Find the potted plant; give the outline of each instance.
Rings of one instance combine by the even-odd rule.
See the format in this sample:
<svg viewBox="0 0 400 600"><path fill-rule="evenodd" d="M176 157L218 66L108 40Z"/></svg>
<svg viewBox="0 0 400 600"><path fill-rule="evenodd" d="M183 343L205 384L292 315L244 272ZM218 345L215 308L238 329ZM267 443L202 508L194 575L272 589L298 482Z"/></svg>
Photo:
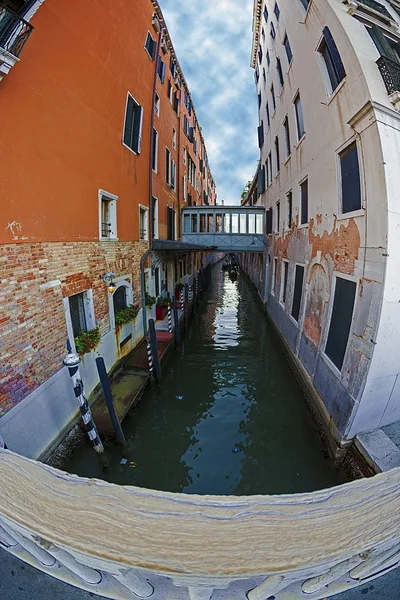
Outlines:
<svg viewBox="0 0 400 600"><path fill-rule="evenodd" d="M79 355L82 356L89 353L97 347L100 342L101 338L100 330L98 327L88 331L82 331L78 336L74 338L75 344L76 349Z"/></svg>
<svg viewBox="0 0 400 600"><path fill-rule="evenodd" d="M163 320L165 317L167 313L168 306L170 305L170 299L168 298L159 297L158 299L157 297L156 312L156 320Z"/></svg>
<svg viewBox="0 0 400 600"><path fill-rule="evenodd" d="M115 315L115 325L119 326L123 325L132 321L136 318L140 310L138 306L134 305L129 305L124 308L119 310Z"/></svg>
<svg viewBox="0 0 400 600"><path fill-rule="evenodd" d="M156 297L152 296L147 292L146 291L145 298L145 303L147 308L152 308L152 306L156 303L157 299Z"/></svg>

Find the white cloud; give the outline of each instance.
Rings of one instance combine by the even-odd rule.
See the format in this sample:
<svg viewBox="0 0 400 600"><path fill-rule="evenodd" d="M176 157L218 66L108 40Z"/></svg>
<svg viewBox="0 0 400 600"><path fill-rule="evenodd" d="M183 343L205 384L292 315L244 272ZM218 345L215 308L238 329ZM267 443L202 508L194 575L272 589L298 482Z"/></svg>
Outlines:
<svg viewBox="0 0 400 600"><path fill-rule="evenodd" d="M253 71L250 67L251 35L253 0L159 0L180 63L188 83L205 140L210 161L210 166L217 184L218 197L229 203L239 203L241 192L248 180L253 178L259 154L257 143L257 102Z"/></svg>

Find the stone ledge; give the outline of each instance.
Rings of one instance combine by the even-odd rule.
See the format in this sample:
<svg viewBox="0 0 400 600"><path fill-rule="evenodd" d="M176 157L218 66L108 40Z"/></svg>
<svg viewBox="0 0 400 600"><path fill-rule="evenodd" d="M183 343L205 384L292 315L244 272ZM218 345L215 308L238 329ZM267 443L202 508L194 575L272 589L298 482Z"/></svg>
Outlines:
<svg viewBox="0 0 400 600"><path fill-rule="evenodd" d="M368 463L372 465L376 472L384 472L400 466L400 450L381 428L370 432L357 434L355 443L358 449L365 458Z"/></svg>

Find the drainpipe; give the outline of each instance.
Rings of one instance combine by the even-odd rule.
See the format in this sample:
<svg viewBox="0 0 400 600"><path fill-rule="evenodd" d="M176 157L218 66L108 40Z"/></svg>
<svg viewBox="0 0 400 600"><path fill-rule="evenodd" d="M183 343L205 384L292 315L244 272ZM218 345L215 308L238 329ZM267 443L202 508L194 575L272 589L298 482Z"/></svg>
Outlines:
<svg viewBox="0 0 400 600"><path fill-rule="evenodd" d="M154 235L154 221L152 196L153 183L152 166L153 144L153 138L154 116L157 78L158 63L158 59L160 55L160 49L163 27L159 19L160 27L160 31L158 36L153 84L153 88L151 112L150 135L150 148L149 171L149 235L150 233L149 247L142 257L140 265L141 265L141 300L144 336L147 337L147 322L146 313L145 290L145 263L152 250L152 246ZM156 19L158 17L155 12Z"/></svg>

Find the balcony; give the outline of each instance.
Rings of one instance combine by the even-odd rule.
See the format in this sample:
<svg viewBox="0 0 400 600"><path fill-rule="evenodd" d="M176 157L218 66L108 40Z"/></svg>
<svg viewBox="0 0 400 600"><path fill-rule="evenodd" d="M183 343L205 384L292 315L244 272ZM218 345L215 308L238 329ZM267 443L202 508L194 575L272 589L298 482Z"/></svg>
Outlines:
<svg viewBox="0 0 400 600"><path fill-rule="evenodd" d="M398 111L400 107L400 64L382 55L376 62L389 95L389 99Z"/></svg>
<svg viewBox="0 0 400 600"><path fill-rule="evenodd" d="M12 66L17 62L26 42L33 31L33 26L15 13L4 7L0 7L0 79L9 72Z"/></svg>

